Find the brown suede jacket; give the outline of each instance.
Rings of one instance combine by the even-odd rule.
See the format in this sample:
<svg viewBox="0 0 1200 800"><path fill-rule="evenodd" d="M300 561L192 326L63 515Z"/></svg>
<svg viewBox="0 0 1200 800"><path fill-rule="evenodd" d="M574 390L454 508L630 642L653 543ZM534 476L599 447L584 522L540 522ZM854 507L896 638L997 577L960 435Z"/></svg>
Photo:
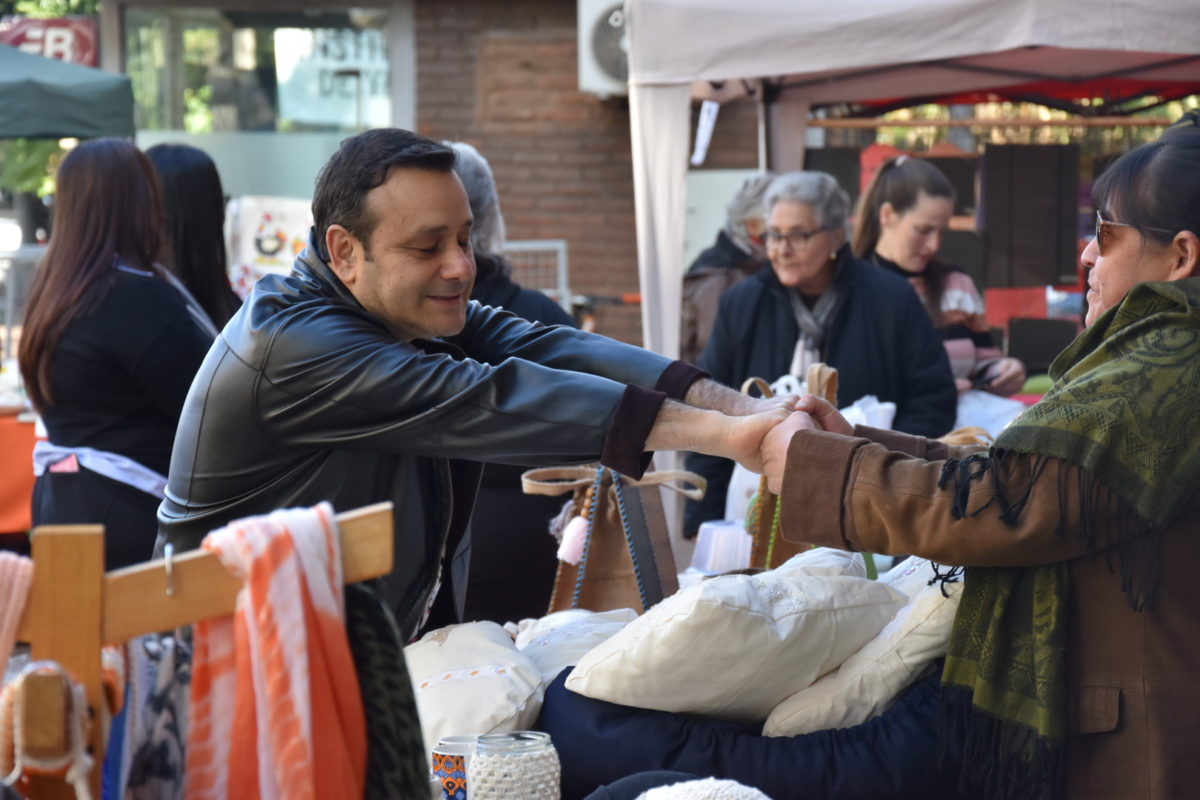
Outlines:
<svg viewBox="0 0 1200 800"><path fill-rule="evenodd" d="M1132 610L1122 587L1116 548L1121 532L1103 525L1095 547L1088 549L1080 535L1079 468L1048 458L1017 521L1011 525L1001 520L999 503L957 520L953 514L954 480L938 488L945 459L965 457L980 448L951 447L921 437L860 427L853 437L803 430L791 440L782 490L781 533L786 539L851 550L890 554L917 554L945 564L968 566L1024 566L1064 561L1069 563L1068 649L1068 738L1064 774L1064 797L1120 800L1200 797L1200 761L1190 749L1200 735L1200 612L1200 492L1161 533L1155 606L1139 613ZM1015 497L1026 488L1034 458L1012 454L1005 461L1005 485ZM991 478L970 483L969 512L985 507L995 492Z"/></svg>

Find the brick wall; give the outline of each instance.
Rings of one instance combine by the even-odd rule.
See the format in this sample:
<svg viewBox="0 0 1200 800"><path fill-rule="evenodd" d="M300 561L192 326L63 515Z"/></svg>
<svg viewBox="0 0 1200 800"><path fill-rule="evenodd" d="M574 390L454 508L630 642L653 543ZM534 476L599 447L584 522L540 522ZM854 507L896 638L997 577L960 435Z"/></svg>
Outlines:
<svg viewBox="0 0 1200 800"><path fill-rule="evenodd" d="M638 290L635 225L628 104L624 98L604 100L577 90L576 4L570 0L417 0L417 129L432 138L467 140L489 159L496 178L509 239L566 238L569 245L572 290L576 293L612 297ZM747 103L742 110L721 113L713 143L713 166L753 166L755 159L754 108ZM641 343L640 309L636 306L597 305L597 331L628 342ZM748 145L749 159L737 151Z"/></svg>

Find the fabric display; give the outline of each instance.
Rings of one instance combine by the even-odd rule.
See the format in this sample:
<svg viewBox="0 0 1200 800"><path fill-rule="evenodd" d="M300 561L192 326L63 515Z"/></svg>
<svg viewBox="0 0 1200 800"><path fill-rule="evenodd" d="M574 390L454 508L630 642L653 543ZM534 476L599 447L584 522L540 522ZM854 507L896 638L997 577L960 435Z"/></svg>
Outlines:
<svg viewBox="0 0 1200 800"><path fill-rule="evenodd" d="M581 800L594 790L640 772L668 770L735 780L779 800L800 797L804 800L844 800L864 797L873 800L956 799L954 788L959 757L953 746L944 755L939 737L940 683L934 669L903 693L889 710L860 726L791 737L761 737L761 722L741 723L626 706L588 698L565 688L566 672L548 686L537 728L550 734L558 752L562 771L562 800Z"/></svg>
<svg viewBox="0 0 1200 800"><path fill-rule="evenodd" d="M120 768L114 797L123 797L127 800L183 800L183 782L191 679L191 646L182 630L172 635L149 635L130 641L128 649L130 657L128 703L124 720L124 737L119 743L110 737L109 760L120 755Z"/></svg>
<svg viewBox="0 0 1200 800"><path fill-rule="evenodd" d="M577 664L587 653L607 640L638 617L633 609L617 609L599 613L582 610L574 610L548 615L515 640L517 649L531 660L539 671L543 684L549 684L564 668Z"/></svg>
<svg viewBox="0 0 1200 800"><path fill-rule="evenodd" d="M875 637L846 659L838 669L786 699L772 711L763 728L764 736L787 736L849 727L863 723L887 709L899 694L936 660L945 656L963 583L943 583L935 579L933 583L919 590L906 606L900 609ZM929 561L913 557L893 568L904 573L928 576L934 573Z"/></svg>
<svg viewBox="0 0 1200 800"><path fill-rule="evenodd" d="M907 597L885 584L850 575L804 574L805 558L827 560L827 553L817 550L794 557L782 572L719 576L683 590L662 602L585 655L567 679L566 688L592 698L630 706L745 721L763 721L778 703L834 669L879 632L888 621L907 601Z"/></svg>
<svg viewBox="0 0 1200 800"><path fill-rule="evenodd" d="M241 520L207 535L201 547L217 554L229 572L244 581L233 616L195 624L192 696L186 758L186 798L279 799L363 796L367 764L367 738L361 692L346 634L340 537L331 506L324 502L314 508L276 511L269 515Z"/></svg>
<svg viewBox="0 0 1200 800"><path fill-rule="evenodd" d="M399 629L392 614L368 583L356 583L345 586L346 628L361 689L367 729L368 751L365 797L373 799L420 797L428 791L425 747L412 686L405 658Z"/></svg>
<svg viewBox="0 0 1200 800"><path fill-rule="evenodd" d="M430 632L404 649L420 719L427 760L430 748L446 736L505 732L531 728L539 712L544 692L539 668L525 655L518 651L510 635L495 622L481 621L444 627Z"/></svg>

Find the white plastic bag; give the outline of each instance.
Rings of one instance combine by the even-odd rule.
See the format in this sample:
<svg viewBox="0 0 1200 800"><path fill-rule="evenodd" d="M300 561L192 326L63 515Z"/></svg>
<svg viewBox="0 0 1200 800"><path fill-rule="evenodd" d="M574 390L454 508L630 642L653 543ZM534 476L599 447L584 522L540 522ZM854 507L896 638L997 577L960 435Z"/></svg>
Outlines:
<svg viewBox="0 0 1200 800"><path fill-rule="evenodd" d="M973 426L981 428L986 431L994 438L998 436L1004 428L1028 407L1020 401L1002 397L980 390L969 390L959 395L955 428Z"/></svg>

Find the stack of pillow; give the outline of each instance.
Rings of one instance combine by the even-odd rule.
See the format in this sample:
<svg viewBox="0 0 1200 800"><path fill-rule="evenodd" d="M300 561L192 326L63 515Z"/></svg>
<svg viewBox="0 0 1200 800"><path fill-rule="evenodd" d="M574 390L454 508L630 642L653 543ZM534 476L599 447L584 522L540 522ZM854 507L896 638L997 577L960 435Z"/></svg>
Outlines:
<svg viewBox="0 0 1200 800"><path fill-rule="evenodd" d="M567 666L575 665L565 684L570 691L615 704L745 722L765 722L764 735L785 736L859 724L884 711L930 662L944 655L962 584L933 582L935 568L927 559L908 558L876 581L867 580L861 555L816 548L795 557L777 569L755 575L726 575L681 590L639 617L631 610L558 612L523 627L515 642L510 634L494 623L472 623L436 630L405 649L428 748L445 735L529 728L536 720L546 686Z"/></svg>

